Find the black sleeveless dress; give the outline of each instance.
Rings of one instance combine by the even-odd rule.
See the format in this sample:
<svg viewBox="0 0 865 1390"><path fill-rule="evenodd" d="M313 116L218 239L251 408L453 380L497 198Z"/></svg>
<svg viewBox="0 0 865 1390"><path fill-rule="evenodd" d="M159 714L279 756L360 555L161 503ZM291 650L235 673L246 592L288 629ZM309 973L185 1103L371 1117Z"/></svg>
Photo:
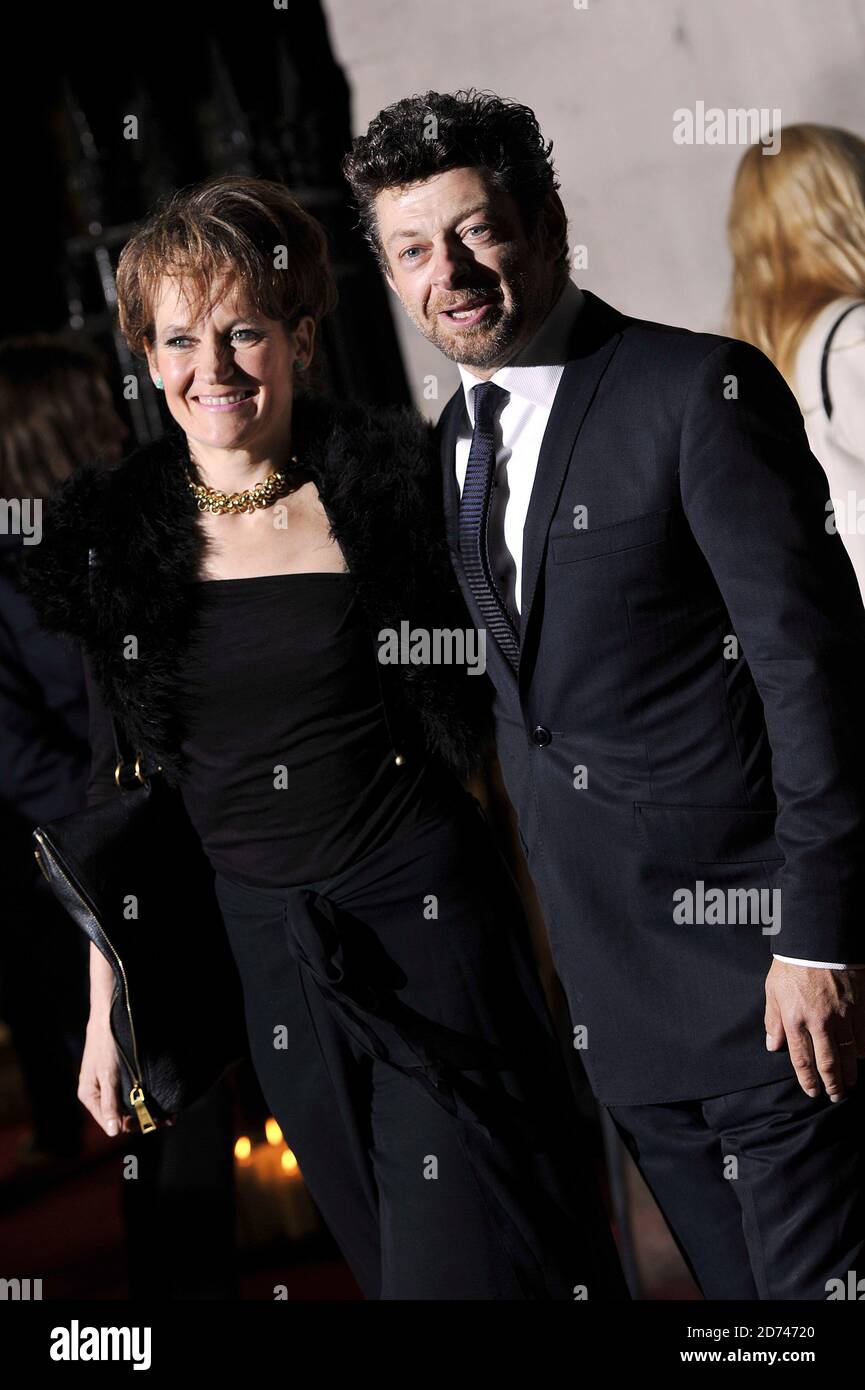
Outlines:
<svg viewBox="0 0 865 1390"><path fill-rule="evenodd" d="M190 770L180 790L216 872L215 889L243 987L247 1031L256 1075L317 1205L367 1297L377 1299L572 1300L577 1285L597 1299L627 1297L531 952L519 897L477 803L448 771L429 760L397 766L379 690L375 650L347 574L317 573L205 582L204 604L181 679L194 704L184 748Z"/></svg>
<svg viewBox="0 0 865 1390"><path fill-rule="evenodd" d="M186 807L215 870L231 880L252 886L281 887L311 881L335 872L410 829L422 818L452 805L460 793L456 778L440 765L416 761L397 766L381 700L375 653L347 573L315 572L196 582L204 593L198 624L180 679L191 699L192 720L183 748L190 762L182 790Z"/></svg>

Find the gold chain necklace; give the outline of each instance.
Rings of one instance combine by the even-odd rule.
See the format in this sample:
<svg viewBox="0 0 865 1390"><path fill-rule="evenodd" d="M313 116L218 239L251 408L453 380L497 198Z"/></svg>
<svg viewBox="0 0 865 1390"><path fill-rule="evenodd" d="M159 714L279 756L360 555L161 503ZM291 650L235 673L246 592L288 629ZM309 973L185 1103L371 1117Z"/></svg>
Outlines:
<svg viewBox="0 0 865 1390"><path fill-rule="evenodd" d="M258 508L265 508L289 490L289 478L280 470L273 470L267 478L250 489L239 492L227 493L196 482L187 469L187 480L190 488L196 498L199 510L216 514L225 513L249 513ZM300 467L296 457L292 455L291 464Z"/></svg>

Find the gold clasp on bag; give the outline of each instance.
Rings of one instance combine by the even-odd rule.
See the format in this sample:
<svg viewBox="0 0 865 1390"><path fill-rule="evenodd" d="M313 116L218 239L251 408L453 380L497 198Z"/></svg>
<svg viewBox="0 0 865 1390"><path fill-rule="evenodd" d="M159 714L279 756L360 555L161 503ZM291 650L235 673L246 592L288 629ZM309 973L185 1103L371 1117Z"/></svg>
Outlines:
<svg viewBox="0 0 865 1390"><path fill-rule="evenodd" d="M130 1102L133 1107L143 1133L151 1132L157 1128L155 1123L147 1108L143 1090L140 1086L134 1086L130 1092Z"/></svg>

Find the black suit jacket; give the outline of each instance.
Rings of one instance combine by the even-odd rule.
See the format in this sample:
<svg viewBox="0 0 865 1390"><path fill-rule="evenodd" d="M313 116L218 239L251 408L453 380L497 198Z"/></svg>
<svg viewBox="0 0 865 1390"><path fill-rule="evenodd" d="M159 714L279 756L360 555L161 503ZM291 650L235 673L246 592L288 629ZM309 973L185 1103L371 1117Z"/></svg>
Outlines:
<svg viewBox="0 0 865 1390"><path fill-rule="evenodd" d="M796 400L765 355L742 342L629 318L587 292L541 449L524 535L520 667L515 675L488 633L487 664L495 685L498 753L542 906L588 1073L600 1098L621 1103L658 1102L730 1091L789 1075L789 1057L765 1051L763 982L773 953L827 961L865 961L865 806L861 722L865 704L865 613L844 544L826 529L828 481L808 447ZM475 623L484 626L459 561L454 446L465 405L460 389L439 421L450 554ZM722 905L706 911L706 895L714 888Z"/></svg>

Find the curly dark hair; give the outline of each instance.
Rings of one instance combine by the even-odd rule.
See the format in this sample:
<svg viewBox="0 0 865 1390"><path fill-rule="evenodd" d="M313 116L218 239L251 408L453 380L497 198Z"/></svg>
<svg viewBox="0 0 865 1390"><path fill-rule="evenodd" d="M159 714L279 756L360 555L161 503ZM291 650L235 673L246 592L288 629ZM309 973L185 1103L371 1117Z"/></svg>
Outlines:
<svg viewBox="0 0 865 1390"><path fill-rule="evenodd" d="M531 108L493 93L470 89L444 94L432 91L402 99L383 109L371 122L365 135L356 137L341 166L354 196L362 229L382 269L387 270L387 261L379 238L374 199L382 189L413 183L457 167L481 167L494 185L515 198L527 236L533 234L541 209L559 187L551 156L553 142L546 142ZM568 249L565 243L560 256L560 268L568 267Z"/></svg>

